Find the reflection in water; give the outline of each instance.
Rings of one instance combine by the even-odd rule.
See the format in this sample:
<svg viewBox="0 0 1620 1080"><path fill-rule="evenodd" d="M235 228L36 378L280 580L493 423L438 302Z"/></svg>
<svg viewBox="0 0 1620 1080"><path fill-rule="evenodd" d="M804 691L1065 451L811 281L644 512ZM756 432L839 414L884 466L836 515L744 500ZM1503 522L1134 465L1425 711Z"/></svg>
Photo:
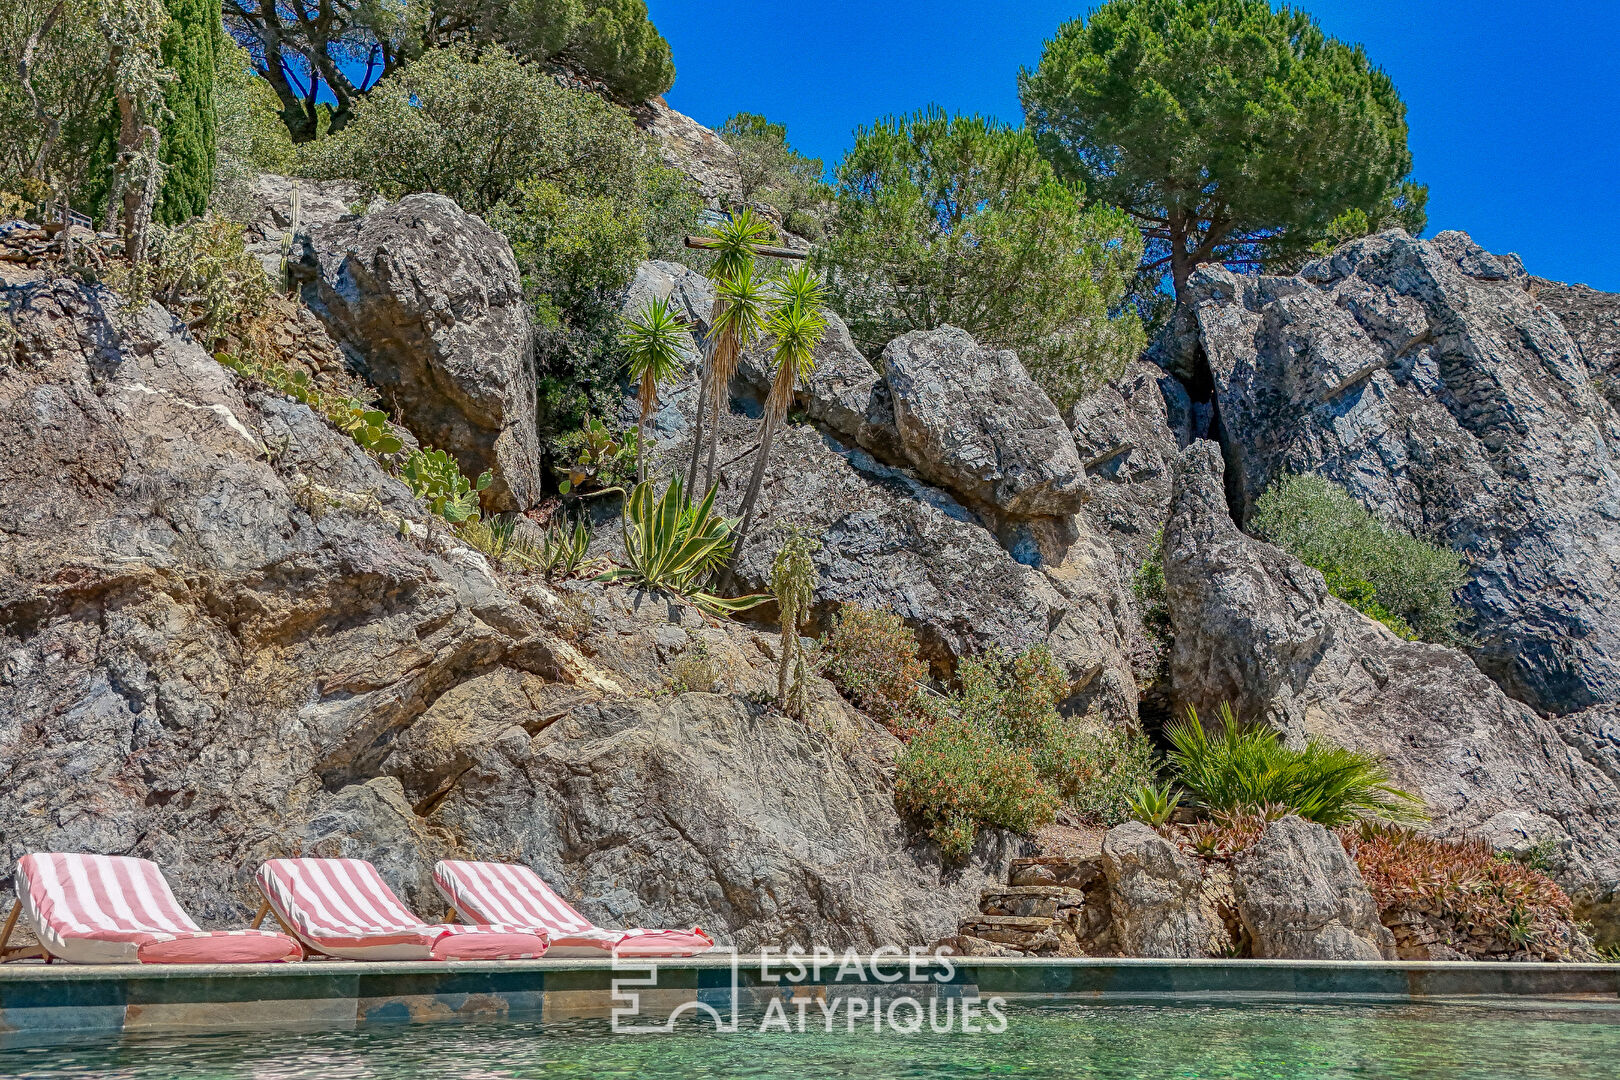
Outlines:
<svg viewBox="0 0 1620 1080"><path fill-rule="evenodd" d="M671 1035L614 1036L601 1021L542 1026L520 1023L379 1027L343 1032L230 1034L137 1037L65 1047L0 1051L0 1076L118 1080L399 1080L441 1076L477 1080L541 1077L597 1078L653 1076L692 1080L714 1077L806 1080L817 1077L848 1077L857 1080L1009 1076L1079 1080L1218 1078L1222 1080L1333 1080L1364 1077L1379 1080L1612 1080L1620 1071L1620 1011L1549 1007L1535 1010L1428 1006L1353 1007L1339 1006L1198 1007L1065 1005L1009 1008L1009 1029L1002 1035L823 1031L757 1033L716 1035L697 1022Z"/></svg>

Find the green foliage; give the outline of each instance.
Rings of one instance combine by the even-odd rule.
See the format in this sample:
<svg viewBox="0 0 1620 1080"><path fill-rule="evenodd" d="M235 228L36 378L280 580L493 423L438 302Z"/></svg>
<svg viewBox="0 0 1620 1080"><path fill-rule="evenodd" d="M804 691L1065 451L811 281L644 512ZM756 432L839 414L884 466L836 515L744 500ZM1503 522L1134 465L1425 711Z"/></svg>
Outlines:
<svg viewBox="0 0 1620 1080"><path fill-rule="evenodd" d="M685 495L680 478L672 479L660 497L650 481L637 484L626 501L622 525L626 566L597 576L598 582L626 581L647 589L672 593L712 614L727 615L746 610L770 599L766 594L727 599L708 590L707 581L731 554L733 521L714 513L715 488L711 488L697 505Z"/></svg>
<svg viewBox="0 0 1620 1080"><path fill-rule="evenodd" d="M916 734L931 717L924 702L929 667L920 657L916 635L895 612L848 603L838 611L819 657L824 673L856 706L904 740Z"/></svg>
<svg viewBox="0 0 1620 1080"><path fill-rule="evenodd" d="M549 579L565 579L583 571L590 561L588 555L591 538L585 519L580 518L571 527L565 522L551 522L537 547L525 547L516 553L519 562L541 572Z"/></svg>
<svg viewBox="0 0 1620 1080"><path fill-rule="evenodd" d="M1151 635L1162 641L1168 641L1171 631L1167 602L1163 560L1163 527L1156 532L1142 563L1133 576L1131 586L1139 608L1144 629Z"/></svg>
<svg viewBox="0 0 1620 1080"><path fill-rule="evenodd" d="M295 153L293 144L279 116L275 96L263 79L253 76L250 58L229 36L222 36L217 45L214 87L216 159L214 174L215 187L209 203L212 213L245 223L252 211L251 184L254 174L265 171L284 174L294 169Z"/></svg>
<svg viewBox="0 0 1620 1080"><path fill-rule="evenodd" d="M367 406L363 403L350 399L337 404L327 415L337 428L347 434L366 451L375 455L391 455L399 453L403 448L403 442L383 411Z"/></svg>
<svg viewBox="0 0 1620 1080"><path fill-rule="evenodd" d="M1062 176L1085 182L1092 197L1129 211L1142 225L1150 242L1145 266L1171 274L1178 295L1193 266L1213 260L1251 268L1311 247L1350 210L1372 215L1398 188L1411 166L1404 106L1389 76L1371 64L1362 49L1326 36L1312 17L1296 8L1274 9L1270 0L1109 0L1086 16L1066 23L1046 45L1038 69L1020 73L1020 93L1028 123Z"/></svg>
<svg viewBox="0 0 1620 1080"><path fill-rule="evenodd" d="M1136 788L1129 797L1129 808L1133 818L1157 829L1167 824L1180 803L1182 795L1172 785L1142 784Z"/></svg>
<svg viewBox="0 0 1620 1080"><path fill-rule="evenodd" d="M166 123L162 125L160 158L166 168L157 207L157 217L166 224L175 224L205 213L214 185L216 146L216 111L214 83L217 64L216 50L222 37L221 0L165 0L171 18L162 41L163 64L178 76L165 87Z"/></svg>
<svg viewBox="0 0 1620 1080"><path fill-rule="evenodd" d="M618 345L617 299L641 260L666 251L695 221L701 204L690 182L662 163L652 142L624 112L590 93L565 88L544 70L493 46L475 57L459 49L436 49L391 75L355 106L354 120L340 132L305 149L304 166L315 176L355 178L390 196L430 190L452 196L465 208L483 215L510 240L537 318L543 424L552 432L579 422L587 412L613 408L622 359Z"/></svg>
<svg viewBox="0 0 1620 1080"><path fill-rule="evenodd" d="M778 606L781 643L779 663L777 705L790 715L803 718L806 712L806 696L809 672L801 635L813 601L817 574L812 555L820 544L806 537L798 528L792 528L773 562L771 580L771 593Z"/></svg>
<svg viewBox="0 0 1620 1080"><path fill-rule="evenodd" d="M656 407L659 385L677 376L683 369L686 358L696 352L688 325L678 317L667 298L656 297L627 321L621 333L629 378L636 387L638 400L637 454L637 479L645 479L645 423Z"/></svg>
<svg viewBox="0 0 1620 1080"><path fill-rule="evenodd" d="M228 335L246 337L249 324L267 312L273 292L260 262L246 252L240 226L229 220L209 217L196 219L170 231L156 226L151 246L151 262L144 280L153 298L184 319L194 332L210 342Z"/></svg>
<svg viewBox="0 0 1620 1080"><path fill-rule="evenodd" d="M766 203L777 211L788 231L815 241L825 237L825 219L830 209L832 190L822 179L824 168L821 160L809 158L793 149L787 142L786 127L757 114L740 113L732 115L716 132L737 154L737 169L741 184L741 199L744 206L756 202Z"/></svg>
<svg viewBox="0 0 1620 1080"><path fill-rule="evenodd" d="M515 514L505 513L486 519L474 517L462 523L457 532L459 538L487 557L493 565L500 566L510 559L515 560L522 545L517 539L517 520Z"/></svg>
<svg viewBox="0 0 1620 1080"><path fill-rule="evenodd" d="M1165 735L1174 748L1168 758L1179 780L1203 808L1210 811L1237 811L1277 805L1330 828L1369 817L1398 822L1422 820L1423 808L1420 799L1393 786L1387 770L1373 757L1311 738L1301 750L1287 748L1276 732L1261 726L1240 724L1228 704L1221 707L1221 731L1211 736L1191 708L1186 718L1166 726Z"/></svg>
<svg viewBox="0 0 1620 1080"><path fill-rule="evenodd" d="M1154 781L1159 769L1157 753L1148 738L1133 728L1107 726L1078 720L1067 720L1060 729L1061 755L1053 755L1064 771L1054 774L1052 781L1068 807L1083 819L1108 826L1130 819L1130 795L1139 788Z"/></svg>
<svg viewBox="0 0 1620 1080"><path fill-rule="evenodd" d="M476 519L480 516L478 495L490 485L494 476L488 469L471 481L462 473L457 461L441 449L412 449L401 469L401 476L417 498L424 500L432 512L453 525Z"/></svg>
<svg viewBox="0 0 1620 1080"><path fill-rule="evenodd" d="M987 344L1016 349L1027 370L1062 408L1120 371L1145 345L1142 325L1122 304L1141 257L1140 237L1127 216L1115 208L1083 205L1084 188L1058 179L1028 134L978 117L950 117L934 108L909 117L885 119L857 132L855 144L838 168L835 220L830 240L816 253L832 287L833 307L845 318L857 343L872 358L899 333L952 324Z"/></svg>
<svg viewBox="0 0 1620 1080"><path fill-rule="evenodd" d="M262 3L258 0L225 0L226 23L237 40L255 46L261 72L275 87L285 124L296 142L309 142L327 129L340 131L355 114L379 75L385 78L451 45L485 51L498 45L541 67L585 74L623 102L640 102L665 91L675 79L668 44L650 23L644 0L437 0L418 3L331 1L314 6Z"/></svg>
<svg viewBox="0 0 1620 1080"><path fill-rule="evenodd" d="M639 446L635 430L619 434L610 430L602 420L587 415L580 427L556 440L559 455L566 464L559 466L559 492L564 495L607 490L624 486L634 478Z"/></svg>
<svg viewBox="0 0 1620 1080"><path fill-rule="evenodd" d="M1002 742L983 725L948 715L912 738L896 764L896 805L901 812L921 824L949 861L965 860L982 825L997 825L1027 833L1053 820L1058 800L1041 780L1028 752Z"/></svg>
<svg viewBox="0 0 1620 1080"><path fill-rule="evenodd" d="M94 0L67 0L60 15L38 39L30 79L44 117L39 116L22 82L20 64L22 50L29 37L44 26L56 0L13 0L0 6L0 131L0 189L14 192L29 204L42 203L50 192L64 194L74 208L87 213L94 209L88 185L93 164L93 148L103 132L109 91L108 48L97 22L98 7Z"/></svg>
<svg viewBox="0 0 1620 1080"><path fill-rule="evenodd" d="M1439 644L1464 645L1468 640L1458 628L1465 615L1452 596L1466 581L1465 564L1457 553L1412 536L1372 515L1339 486L1322 477L1310 474L1278 478L1257 501L1248 526L1253 532L1323 572L1332 593L1405 637L1417 636Z"/></svg>

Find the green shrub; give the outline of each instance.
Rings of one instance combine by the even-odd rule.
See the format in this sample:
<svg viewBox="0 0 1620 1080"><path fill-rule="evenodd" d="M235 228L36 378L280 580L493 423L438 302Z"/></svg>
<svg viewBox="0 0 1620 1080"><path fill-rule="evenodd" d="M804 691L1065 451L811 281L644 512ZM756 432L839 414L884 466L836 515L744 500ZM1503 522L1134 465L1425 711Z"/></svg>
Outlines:
<svg viewBox="0 0 1620 1080"><path fill-rule="evenodd" d="M1131 818L1131 793L1155 780L1160 766L1153 744L1140 732L1129 728L1113 727L1066 720L1064 772L1052 780L1068 806L1083 819L1109 826L1119 824Z"/></svg>
<svg viewBox="0 0 1620 1080"><path fill-rule="evenodd" d="M911 738L928 719L923 699L928 679L928 666L920 657L915 634L896 613L848 603L838 613L819 656L825 675L859 708L902 739Z"/></svg>
<svg viewBox="0 0 1620 1080"><path fill-rule="evenodd" d="M1027 833L1053 820L1058 803L1052 791L1041 782L1028 752L1006 745L981 724L947 715L911 739L896 765L896 804L900 811L920 823L950 861L966 859L981 825L997 825Z"/></svg>
<svg viewBox="0 0 1620 1080"><path fill-rule="evenodd" d="M737 169L741 185L741 199L744 206L757 201L774 207L780 215L787 230L814 241L820 241L825 235L824 221L830 209L832 190L822 179L824 163L795 151L787 142L785 127L756 114L738 113L729 118L716 132L737 154Z"/></svg>
<svg viewBox="0 0 1620 1080"><path fill-rule="evenodd" d="M1309 474L1284 477L1274 482L1256 503L1250 523L1253 532L1322 572L1333 594L1404 636L1444 644L1467 644L1458 627L1465 615L1452 596L1466 581L1465 564L1457 553L1412 536L1375 517L1341 488L1321 476Z"/></svg>
<svg viewBox="0 0 1620 1080"><path fill-rule="evenodd" d="M1027 132L974 116L949 116L933 108L909 117L883 119L856 133L855 144L838 168L837 206L828 241L816 251L831 288L833 307L844 317L858 345L873 359L898 334L951 324L969 332L984 344L1015 349L1027 370L1061 409L1117 374L1146 344L1141 321L1122 306L1142 253L1141 233L1121 210L1084 203L1084 189L1058 179Z"/></svg>
<svg viewBox="0 0 1620 1080"><path fill-rule="evenodd" d="M1399 822L1423 819L1422 803L1416 797L1395 787L1383 766L1373 757L1312 738L1300 751L1288 748L1277 733L1261 726L1240 724L1229 705L1221 706L1221 730L1212 737L1191 708L1185 718L1166 727L1165 733L1173 748L1168 759L1179 780L1206 811L1246 811L1275 805L1331 828L1367 817Z"/></svg>

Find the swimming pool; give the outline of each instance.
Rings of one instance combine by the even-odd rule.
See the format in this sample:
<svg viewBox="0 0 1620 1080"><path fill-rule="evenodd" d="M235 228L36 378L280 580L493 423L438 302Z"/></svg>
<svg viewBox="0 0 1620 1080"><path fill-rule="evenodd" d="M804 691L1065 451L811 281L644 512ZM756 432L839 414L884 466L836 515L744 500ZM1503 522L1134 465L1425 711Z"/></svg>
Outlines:
<svg viewBox="0 0 1620 1080"><path fill-rule="evenodd" d="M101 1080L394 1080L438 1076L483 1080L537 1077L595 1078L661 1076L692 1080L714 1077L796 1080L837 1076L859 1080L1009 1076L1079 1080L1156 1077L1288 1080L1359 1078L1386 1080L1613 1080L1620 1057L1620 1009L1524 1002L1512 1006L1299 1004L1184 1006L1008 1003L1006 1032L933 1034L835 1030L766 1031L747 1023L738 1034L715 1034L710 1024L695 1020L666 1035L613 1035L605 1021L374 1026L344 1031L132 1036L0 1052L0 1075L36 1078L97 1078Z"/></svg>

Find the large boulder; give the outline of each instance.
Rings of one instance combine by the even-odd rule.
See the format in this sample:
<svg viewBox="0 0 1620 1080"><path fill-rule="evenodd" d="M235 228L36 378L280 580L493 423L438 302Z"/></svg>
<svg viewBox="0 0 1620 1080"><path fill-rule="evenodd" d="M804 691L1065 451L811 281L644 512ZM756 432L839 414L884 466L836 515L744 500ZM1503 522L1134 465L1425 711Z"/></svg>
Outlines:
<svg viewBox="0 0 1620 1080"><path fill-rule="evenodd" d="M1205 863L1182 852L1178 846L1141 822L1130 822L1111 829L1102 841L1102 864L1107 878L1115 946L1127 957L1190 958L1222 955L1232 943L1217 903L1221 890Z"/></svg>
<svg viewBox="0 0 1620 1080"><path fill-rule="evenodd" d="M405 426L423 442L452 453L468 477L493 468L496 478L483 497L487 508L527 510L541 498L532 328L517 266L505 237L442 195L412 195L364 216L339 220L312 230L309 256L319 272L304 296Z"/></svg>
<svg viewBox="0 0 1620 1080"><path fill-rule="evenodd" d="M1504 694L1459 650L1404 640L1330 595L1320 574L1280 550L1240 533L1228 512L1220 447L1202 440L1186 448L1178 463L1170 517L1165 536L1165 581L1172 631L1171 680L1177 707L1193 706L1207 719L1228 702L1243 721L1269 724L1295 745L1314 735L1382 758L1399 785L1423 798L1440 835L1492 835L1508 819L1539 813L1569 856L1562 879L1590 905L1612 904L1620 877L1620 787L1562 739L1557 725Z"/></svg>
<svg viewBox="0 0 1620 1080"><path fill-rule="evenodd" d="M638 125L652 136L665 163L693 180L706 207L715 211L727 211L741 204L743 189L737 153L714 132L669 106L662 97L656 97L634 108L632 113Z"/></svg>
<svg viewBox="0 0 1620 1080"><path fill-rule="evenodd" d="M1233 881L1236 906L1257 958L1348 960L1394 959L1395 941L1380 921L1379 910L1359 870L1337 838L1322 826L1291 815L1270 824L1254 847L1240 855L1234 865Z"/></svg>
<svg viewBox="0 0 1620 1080"><path fill-rule="evenodd" d="M1620 483L1611 413L1564 324L1532 296L1516 257L1490 255L1459 232L1418 241L1396 230L1352 242L1293 277L1250 277L1206 267L1193 275L1168 360L1191 385L1209 385L1228 462L1234 512L1243 523L1268 485L1289 472L1316 472L1342 485L1365 506L1412 532L1437 537L1465 555L1471 570L1460 598L1471 610L1472 655L1504 690L1543 711L1563 712L1620 699Z"/></svg>
<svg viewBox="0 0 1620 1080"><path fill-rule="evenodd" d="M286 264L296 264L304 257L312 231L364 211L371 201L370 193L364 185L348 180L313 180L258 172L248 184L248 219L243 230L244 247L264 266L267 273L277 284L284 283Z"/></svg>
<svg viewBox="0 0 1620 1080"><path fill-rule="evenodd" d="M883 350L883 365L901 446L909 462L924 479L998 513L1020 517L1075 515L1087 501L1085 475L1071 435L1052 402L1027 374L1013 351L982 347L964 330L948 326L928 331L914 331L893 339Z"/></svg>
<svg viewBox="0 0 1620 1080"><path fill-rule="evenodd" d="M911 625L936 673L948 676L959 660L993 646L1012 651L1047 642L1071 681L1068 707L1119 722L1135 721L1136 691L1125 649L1127 609L1110 547L1078 516L1065 563L1040 570L1013 557L978 517L947 492L927 484L907 470L882 462L852 439L811 423L784 424L777 435L756 509L756 523L735 570L742 588L768 589L772 562L788 527L797 525L818 543L812 627L826 630L831 615L848 602L896 611ZM753 465L760 404L752 391L763 369L745 358L720 427L718 506L735 513ZM684 473L692 451L691 418L696 398L689 381L672 389L654 431L655 474ZM678 423L663 418L670 411L682 415ZM825 416L841 407L824 403ZM856 374L852 357L843 368Z"/></svg>

